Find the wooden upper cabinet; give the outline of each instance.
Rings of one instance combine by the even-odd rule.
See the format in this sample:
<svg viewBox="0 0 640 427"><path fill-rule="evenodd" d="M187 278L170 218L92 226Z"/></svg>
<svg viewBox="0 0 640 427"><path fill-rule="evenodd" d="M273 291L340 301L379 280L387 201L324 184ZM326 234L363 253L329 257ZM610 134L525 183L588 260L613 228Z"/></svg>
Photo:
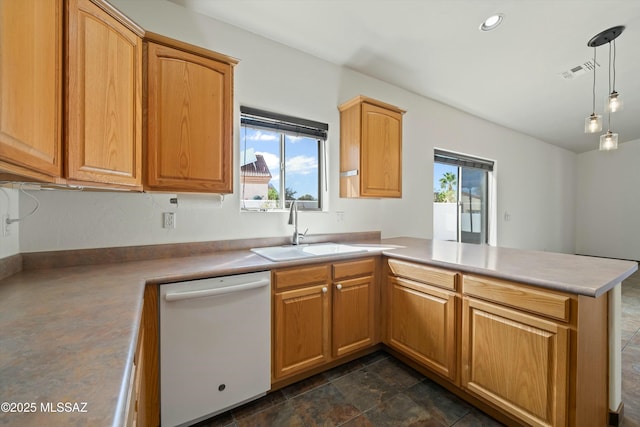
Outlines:
<svg viewBox="0 0 640 427"><path fill-rule="evenodd" d="M0 0L0 173L6 173L40 181L53 182L62 175L62 79L63 5L62 0Z"/></svg>
<svg viewBox="0 0 640 427"><path fill-rule="evenodd" d="M237 60L200 48L153 34L148 34L147 50L148 72L147 76L148 88L147 99L148 113L146 151L146 178L145 187L152 190L169 191L226 193L233 193L233 140L232 136L233 118L233 68Z"/></svg>
<svg viewBox="0 0 640 427"><path fill-rule="evenodd" d="M121 187L141 189L142 145L142 31L124 17L116 15L105 2L84 0L68 0L67 21L67 65L68 81L66 115L67 122L66 175L70 182L106 184Z"/></svg>
<svg viewBox="0 0 640 427"><path fill-rule="evenodd" d="M402 198L402 116L405 111L394 106L366 97L360 96L339 106L341 115L340 166L340 197L359 198Z"/></svg>

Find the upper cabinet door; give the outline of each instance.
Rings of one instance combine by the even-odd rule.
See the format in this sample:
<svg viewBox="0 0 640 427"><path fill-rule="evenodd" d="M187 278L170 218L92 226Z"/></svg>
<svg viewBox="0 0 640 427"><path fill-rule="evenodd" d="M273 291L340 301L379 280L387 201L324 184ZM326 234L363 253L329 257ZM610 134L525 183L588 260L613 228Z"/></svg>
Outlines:
<svg viewBox="0 0 640 427"><path fill-rule="evenodd" d="M146 160L147 166L145 187L152 190L198 192L233 193L232 141L233 75L234 60L213 53L206 55L203 49L196 48L192 51L183 43L163 39L163 44L148 42L148 129ZM175 46L168 46L175 42Z"/></svg>
<svg viewBox="0 0 640 427"><path fill-rule="evenodd" d="M63 7L62 0L0 0L0 171L49 182L61 176L62 170L61 154L62 150L61 112L62 108L62 43Z"/></svg>
<svg viewBox="0 0 640 427"><path fill-rule="evenodd" d="M361 185L362 196L400 198L402 194L402 182L401 178L402 172L401 160L402 142L402 113L368 103L362 103L362 133L361 164L362 168Z"/></svg>
<svg viewBox="0 0 640 427"><path fill-rule="evenodd" d="M68 53L67 132L67 178L71 181L89 182L119 186L141 188L142 147L142 40L139 35L89 0L68 0Z"/></svg>
<svg viewBox="0 0 640 427"><path fill-rule="evenodd" d="M339 106L341 117L340 160L340 197L361 198L402 198L402 116L405 111L391 105L363 96L359 96Z"/></svg>

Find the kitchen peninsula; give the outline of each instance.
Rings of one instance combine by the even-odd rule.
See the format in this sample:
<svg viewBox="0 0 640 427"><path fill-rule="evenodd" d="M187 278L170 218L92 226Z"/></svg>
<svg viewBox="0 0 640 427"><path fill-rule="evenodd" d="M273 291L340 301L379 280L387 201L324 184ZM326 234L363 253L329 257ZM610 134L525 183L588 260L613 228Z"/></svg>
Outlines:
<svg viewBox="0 0 640 427"><path fill-rule="evenodd" d="M248 250L259 243L274 244L274 240L225 243L210 246L211 252L192 255L196 251L184 250L186 244L145 248L152 259L131 261L128 254L139 252L130 248L117 248L43 253L22 254L23 270L0 281L0 401L14 403L14 411L0 412L0 425L124 425L128 417L131 381L140 330L144 330L145 342L158 330L140 329L145 297L158 298L151 290L163 283L249 272L299 267L311 263L322 263L372 257L381 262L383 275L378 279L379 288L381 342L400 354L402 337L391 325L395 289L417 287L430 276L429 289L439 287L444 277L451 277L451 288L445 291L454 302L455 365L450 384L517 420L527 419L541 408L553 417L551 425L581 425L573 405L584 406L589 399L599 400L585 413L616 411L620 404L620 339L619 335L620 283L638 269L635 262L407 238L367 239L369 252L317 257L312 260L271 262ZM559 354L566 363L565 369L553 358L550 369L565 375L559 381L567 390L564 396L549 395L553 405L548 408L546 400L524 414L513 404L483 388L485 378L473 355L484 347L469 337L499 337L505 330L497 328L482 332L481 327L498 318L508 319L502 325L513 325L526 320L542 331L550 325L558 333L554 339L547 330L543 343L552 354L558 354L558 342L568 345ZM581 392L581 386L602 380L604 389L588 396ZM332 235L318 241L346 241L358 245L361 237ZM59 402L79 403L78 410L51 412ZM604 367L588 366L584 363L605 363ZM582 348L597 342L600 348ZM101 259L102 264L92 264L90 259ZM416 359L407 353L406 357L417 364ZM435 370L433 375L446 379Z"/></svg>

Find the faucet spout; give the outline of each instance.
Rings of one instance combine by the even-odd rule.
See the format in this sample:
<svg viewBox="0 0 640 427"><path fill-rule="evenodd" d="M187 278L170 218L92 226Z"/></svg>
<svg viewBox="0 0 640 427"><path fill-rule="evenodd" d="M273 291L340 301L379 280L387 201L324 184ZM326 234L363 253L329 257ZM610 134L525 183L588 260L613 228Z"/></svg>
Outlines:
<svg viewBox="0 0 640 427"><path fill-rule="evenodd" d="M297 215L298 213L296 200L291 201L288 223L290 225L295 225L295 229L297 232Z"/></svg>
<svg viewBox="0 0 640 427"><path fill-rule="evenodd" d="M290 225L294 225L294 231L292 237L292 244L297 246L300 242L300 239L303 239L305 236L307 231L304 233L298 233L298 215L297 200L291 201L288 224Z"/></svg>

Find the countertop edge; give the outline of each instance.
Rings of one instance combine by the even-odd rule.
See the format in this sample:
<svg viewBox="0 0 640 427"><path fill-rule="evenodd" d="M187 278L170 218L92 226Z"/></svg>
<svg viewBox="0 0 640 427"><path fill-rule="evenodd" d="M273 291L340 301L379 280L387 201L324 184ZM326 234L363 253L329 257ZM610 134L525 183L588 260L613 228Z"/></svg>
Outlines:
<svg viewBox="0 0 640 427"><path fill-rule="evenodd" d="M622 274L604 284L594 291L593 289L575 286L562 282L539 280L528 278L514 274L502 273L487 269L444 262L436 260L415 257L396 253L392 250L388 250L381 252L384 256L418 263L428 265L474 274L482 275L499 279L513 281L552 290L591 297L598 298L612 289L639 269L637 264Z"/></svg>
<svg viewBox="0 0 640 427"><path fill-rule="evenodd" d="M132 373L132 369L138 342L140 327L143 320L142 316L143 312L144 296L146 283L141 285L141 293L137 305L137 315L132 327L132 332L123 375L113 420L112 427L120 427L126 425L127 415L130 380Z"/></svg>

